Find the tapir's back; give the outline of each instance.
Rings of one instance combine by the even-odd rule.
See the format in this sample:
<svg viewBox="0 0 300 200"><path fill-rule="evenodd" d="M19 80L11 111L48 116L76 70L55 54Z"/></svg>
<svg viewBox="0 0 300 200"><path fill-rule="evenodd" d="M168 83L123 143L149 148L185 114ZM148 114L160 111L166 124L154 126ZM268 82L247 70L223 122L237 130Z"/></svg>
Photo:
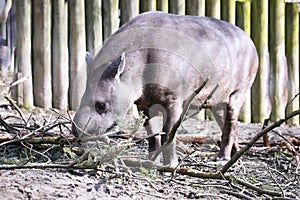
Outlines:
<svg viewBox="0 0 300 200"><path fill-rule="evenodd" d="M131 29L136 29L149 27L153 27L174 30L182 33L186 35L199 41L204 40L219 40L220 37L225 38L229 38L238 37L243 31L237 27L231 24L224 21L218 20L214 18L194 16L182 15L169 14L155 11L156 12L150 11L137 16L121 27L116 33L117 33Z"/></svg>

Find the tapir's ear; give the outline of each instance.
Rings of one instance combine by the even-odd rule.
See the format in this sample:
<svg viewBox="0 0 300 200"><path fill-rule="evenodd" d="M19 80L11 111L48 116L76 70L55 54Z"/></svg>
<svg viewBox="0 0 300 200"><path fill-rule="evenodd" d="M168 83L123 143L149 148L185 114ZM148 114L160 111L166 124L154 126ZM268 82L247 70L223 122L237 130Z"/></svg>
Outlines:
<svg viewBox="0 0 300 200"><path fill-rule="evenodd" d="M108 72L107 76L111 78L114 78L119 79L125 68L125 53L121 53L123 54L120 56L111 63L108 67Z"/></svg>
<svg viewBox="0 0 300 200"><path fill-rule="evenodd" d="M90 53L88 52L86 52L85 61L86 59L87 66L88 66L92 63L93 59Z"/></svg>
<svg viewBox="0 0 300 200"><path fill-rule="evenodd" d="M124 51L120 57L120 62L116 76L116 77L118 80L120 76L123 72L125 68L125 53Z"/></svg>

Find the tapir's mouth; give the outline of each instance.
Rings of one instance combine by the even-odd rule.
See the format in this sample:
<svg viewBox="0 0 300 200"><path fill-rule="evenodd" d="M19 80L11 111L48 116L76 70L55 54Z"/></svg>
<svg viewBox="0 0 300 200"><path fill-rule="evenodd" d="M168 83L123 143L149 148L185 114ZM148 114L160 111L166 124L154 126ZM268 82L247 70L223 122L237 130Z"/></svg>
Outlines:
<svg viewBox="0 0 300 200"><path fill-rule="evenodd" d="M112 122L114 123L108 128L107 128L105 132L109 132L110 131L115 127L117 126L117 123L116 122Z"/></svg>

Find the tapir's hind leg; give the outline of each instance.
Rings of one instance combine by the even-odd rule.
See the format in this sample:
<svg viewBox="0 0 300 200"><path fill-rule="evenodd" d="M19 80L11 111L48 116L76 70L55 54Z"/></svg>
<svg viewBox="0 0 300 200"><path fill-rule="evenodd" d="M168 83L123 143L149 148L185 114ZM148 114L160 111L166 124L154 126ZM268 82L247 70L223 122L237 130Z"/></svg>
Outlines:
<svg viewBox="0 0 300 200"><path fill-rule="evenodd" d="M239 150L238 137L237 126L237 122L240 110L243 103L243 97L240 93L236 92L235 92L230 95L228 103L219 104L219 105L212 107L213 114L216 120L222 131L222 133L220 151L217 157L217 159L222 160L229 160L233 154L234 154Z"/></svg>

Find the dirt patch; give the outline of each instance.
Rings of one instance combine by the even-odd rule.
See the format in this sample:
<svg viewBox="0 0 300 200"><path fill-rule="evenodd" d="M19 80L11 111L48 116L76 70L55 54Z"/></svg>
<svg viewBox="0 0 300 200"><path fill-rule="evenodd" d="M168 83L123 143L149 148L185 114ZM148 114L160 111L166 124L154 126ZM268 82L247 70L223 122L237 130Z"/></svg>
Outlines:
<svg viewBox="0 0 300 200"><path fill-rule="evenodd" d="M147 141L135 142L122 139L113 139L113 143L107 144L103 142L89 142L85 144L67 144L63 143L51 144L32 144L28 142L0 143L0 190L2 199L255 199L259 198L266 199L276 198L287 199L299 199L300 193L300 177L299 168L295 161L295 156L292 152L282 149L281 143L282 137L286 138L293 137L300 138L300 128L295 126L284 126L276 129L277 134L269 132L272 148L262 149L260 142L252 149L242 156L226 174L227 177L214 179L197 177L197 174L214 173L221 169L224 164L212 161L218 148L214 141L220 136L220 131L215 122L191 119L183 123L178 134L199 134L205 136L209 136L214 139L202 144L180 144L177 149L180 160L180 166L177 173L161 173L154 166L143 167L141 162L147 158ZM57 114L53 112L45 112L41 110L30 117L30 113L25 113L26 118L30 119L28 125L31 129L22 127L18 115L15 111L3 111L0 117L18 130L27 130L29 135L34 131L48 124L66 120L62 118L58 119ZM247 124L239 123L238 127L242 146L261 130L261 124ZM66 137L70 134L69 129L71 125L67 123L47 131L44 136L52 137L56 134ZM74 146L90 150L90 155L81 161L82 153L74 150ZM131 166L125 163L127 158L141 159L140 165ZM78 168L71 167L67 168L59 167L59 165L66 166L75 161ZM1 125L2 135L8 131ZM299 151L299 147L295 145L295 151ZM89 166L86 170L83 166ZM41 137L37 133L36 137ZM142 127L139 131L143 132ZM190 150L187 154L186 149Z"/></svg>

